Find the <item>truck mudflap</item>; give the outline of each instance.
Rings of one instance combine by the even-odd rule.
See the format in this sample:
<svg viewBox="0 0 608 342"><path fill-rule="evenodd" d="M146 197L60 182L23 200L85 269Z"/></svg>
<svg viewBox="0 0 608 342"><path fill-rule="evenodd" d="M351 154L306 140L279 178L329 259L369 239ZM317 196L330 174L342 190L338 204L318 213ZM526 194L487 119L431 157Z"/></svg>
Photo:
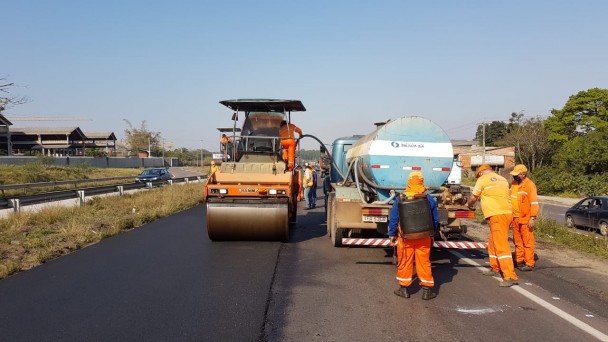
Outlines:
<svg viewBox="0 0 608 342"><path fill-rule="evenodd" d="M388 238L359 239L357 238L342 238L342 246L350 246L373 247L393 247L393 245ZM458 241L434 241L432 246L436 248L449 249L486 249L489 243L481 242Z"/></svg>

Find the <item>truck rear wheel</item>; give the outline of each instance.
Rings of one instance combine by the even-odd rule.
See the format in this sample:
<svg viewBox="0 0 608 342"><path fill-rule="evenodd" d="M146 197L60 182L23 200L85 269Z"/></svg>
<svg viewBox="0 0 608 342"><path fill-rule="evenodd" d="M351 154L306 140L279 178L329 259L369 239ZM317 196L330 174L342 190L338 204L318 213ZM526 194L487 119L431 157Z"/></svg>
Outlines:
<svg viewBox="0 0 608 342"><path fill-rule="evenodd" d="M337 221L335 216L336 208L335 193L329 193L329 199L327 215L327 226L328 234L330 238L331 242L334 247L342 247L342 238L344 234L344 229L337 229Z"/></svg>
<svg viewBox="0 0 608 342"><path fill-rule="evenodd" d="M326 221L327 233L326 233L328 237L331 237L331 225L333 220L332 215L333 212L332 207L332 203L335 197L335 193L329 193L326 198L325 202L326 216Z"/></svg>

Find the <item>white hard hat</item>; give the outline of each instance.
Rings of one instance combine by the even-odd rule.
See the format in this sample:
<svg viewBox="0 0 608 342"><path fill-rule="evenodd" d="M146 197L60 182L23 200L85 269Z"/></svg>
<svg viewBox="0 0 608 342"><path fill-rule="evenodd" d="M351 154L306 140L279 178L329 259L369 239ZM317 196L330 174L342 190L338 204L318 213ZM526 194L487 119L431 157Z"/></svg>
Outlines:
<svg viewBox="0 0 608 342"><path fill-rule="evenodd" d="M307 162L305 162L304 166L308 166L310 164Z"/></svg>

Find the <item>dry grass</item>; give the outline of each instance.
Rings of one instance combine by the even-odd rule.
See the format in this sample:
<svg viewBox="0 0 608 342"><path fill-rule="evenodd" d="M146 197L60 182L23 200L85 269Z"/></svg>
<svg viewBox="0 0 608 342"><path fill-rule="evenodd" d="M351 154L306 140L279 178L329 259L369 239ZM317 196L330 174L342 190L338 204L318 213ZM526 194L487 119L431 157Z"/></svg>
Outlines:
<svg viewBox="0 0 608 342"><path fill-rule="evenodd" d="M180 185L166 186L117 197L113 196L94 198L83 207L56 207L48 208L36 213L24 213L11 215L6 220L0 220L0 279L22 270L26 270L50 260L124 231L138 227L162 217L168 216L196 205L202 201L202 182Z"/></svg>
<svg viewBox="0 0 608 342"><path fill-rule="evenodd" d="M597 234L588 235L577 232L577 229L571 229L562 224L557 223L553 220L540 217L535 228L535 238L539 240L578 251L584 252L593 255L608 259L608 239Z"/></svg>
<svg viewBox="0 0 608 342"><path fill-rule="evenodd" d="M129 176L135 177L144 169L130 168L93 168L85 165L65 166L52 166L40 162L24 165L0 165L0 184L4 185L47 182L58 180L69 180L92 179ZM6 197L43 192L70 189L76 188L76 185L62 185L64 186L40 187L29 189L23 189L7 190L2 192L1 196ZM80 188L84 185L88 187L115 184L131 183L133 179L119 181L113 181L86 183L79 184Z"/></svg>

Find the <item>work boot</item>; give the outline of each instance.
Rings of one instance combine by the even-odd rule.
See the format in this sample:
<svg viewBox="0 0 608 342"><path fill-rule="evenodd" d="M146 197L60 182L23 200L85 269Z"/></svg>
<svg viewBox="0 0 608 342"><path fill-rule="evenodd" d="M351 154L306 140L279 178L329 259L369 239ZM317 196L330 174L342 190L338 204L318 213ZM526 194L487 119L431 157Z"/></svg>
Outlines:
<svg viewBox="0 0 608 342"><path fill-rule="evenodd" d="M532 266L524 265L518 269L521 271L533 271L534 269L534 267Z"/></svg>
<svg viewBox="0 0 608 342"><path fill-rule="evenodd" d="M518 262L516 266L516 268L518 268L519 270L523 270L522 269L526 264L522 262Z"/></svg>
<svg viewBox="0 0 608 342"><path fill-rule="evenodd" d="M425 300L429 300L434 298L438 295L436 293L432 292L430 287L423 286L422 289L423 290L422 295L422 299Z"/></svg>
<svg viewBox="0 0 608 342"><path fill-rule="evenodd" d="M515 280L509 279L511 278L505 278L507 279L502 279L504 280L500 283L499 284L500 287L510 287L514 285L518 285L518 282Z"/></svg>
<svg viewBox="0 0 608 342"><path fill-rule="evenodd" d="M500 277L501 275L500 271L495 271L491 269L489 270L483 270L481 273L486 276L496 276Z"/></svg>
<svg viewBox="0 0 608 342"><path fill-rule="evenodd" d="M400 288L395 290L394 293L396 295L405 298L410 298L410 295L407 290L407 287L403 286L400 286Z"/></svg>

